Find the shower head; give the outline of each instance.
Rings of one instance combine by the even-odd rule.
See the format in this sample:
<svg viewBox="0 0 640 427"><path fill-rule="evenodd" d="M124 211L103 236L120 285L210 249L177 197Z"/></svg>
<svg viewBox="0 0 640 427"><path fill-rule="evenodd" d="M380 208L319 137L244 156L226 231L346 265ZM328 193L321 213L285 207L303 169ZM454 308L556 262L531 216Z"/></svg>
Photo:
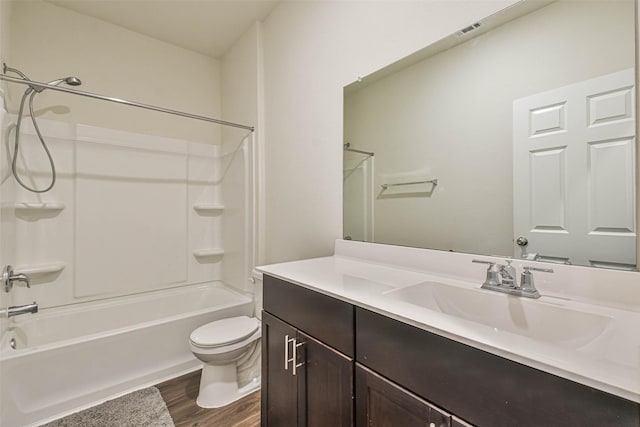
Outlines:
<svg viewBox="0 0 640 427"><path fill-rule="evenodd" d="M78 78L74 76L73 76L66 78L65 81L68 85L74 86L78 86L82 84L81 80Z"/></svg>
<svg viewBox="0 0 640 427"><path fill-rule="evenodd" d="M78 77L70 76L72 77L68 77L55 80L47 83L49 85L54 85L56 86L62 83L64 83L72 86L76 86L81 85L81 81Z"/></svg>
<svg viewBox="0 0 640 427"><path fill-rule="evenodd" d="M56 86L62 83L72 86L77 86L81 85L81 80L73 75L69 77L63 78L51 81L46 84ZM8 72L12 72L19 75L23 80L31 81L24 73L19 70L8 67L3 61L2 66L2 71L5 75ZM45 87L37 87L34 85L29 85L28 93L34 91L39 93L46 89Z"/></svg>
<svg viewBox="0 0 640 427"><path fill-rule="evenodd" d="M81 85L81 81L78 77L70 76L71 77L62 78L51 81L46 84L55 86L59 85L63 83L73 86L77 86ZM40 93L46 89L45 87L37 87L30 85L31 90L35 92Z"/></svg>

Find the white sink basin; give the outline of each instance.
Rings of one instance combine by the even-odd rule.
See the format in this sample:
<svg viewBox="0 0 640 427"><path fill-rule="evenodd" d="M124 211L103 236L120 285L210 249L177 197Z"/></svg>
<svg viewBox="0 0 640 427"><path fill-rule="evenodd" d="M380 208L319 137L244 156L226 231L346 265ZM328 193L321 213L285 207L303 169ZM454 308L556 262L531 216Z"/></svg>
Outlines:
<svg viewBox="0 0 640 427"><path fill-rule="evenodd" d="M494 328L495 332L509 332L541 341L575 349L585 346L603 334L612 320L610 317L576 310L558 305L554 305L540 301L472 288L464 288L431 281L429 281L387 292L386 297Z"/></svg>

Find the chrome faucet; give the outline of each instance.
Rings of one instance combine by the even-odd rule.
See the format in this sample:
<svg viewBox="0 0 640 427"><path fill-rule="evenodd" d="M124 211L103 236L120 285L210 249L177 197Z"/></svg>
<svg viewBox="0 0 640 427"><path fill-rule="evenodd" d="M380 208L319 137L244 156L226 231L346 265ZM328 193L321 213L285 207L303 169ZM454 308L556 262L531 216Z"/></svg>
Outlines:
<svg viewBox="0 0 640 427"><path fill-rule="evenodd" d="M486 275L486 279L481 288L523 297L532 298L536 299L541 297L539 291L535 288L534 277L532 271L538 271L542 272L553 273L552 269L541 268L529 266L524 266L519 286L516 277L516 269L511 264L511 260L507 260L507 265L498 264L495 262L479 260L472 260L472 262L477 263L489 264Z"/></svg>
<svg viewBox="0 0 640 427"><path fill-rule="evenodd" d="M12 306L5 309L0 309L0 317L12 317L18 315L29 313L34 314L38 312L38 306L36 302L32 302L34 303L20 306Z"/></svg>

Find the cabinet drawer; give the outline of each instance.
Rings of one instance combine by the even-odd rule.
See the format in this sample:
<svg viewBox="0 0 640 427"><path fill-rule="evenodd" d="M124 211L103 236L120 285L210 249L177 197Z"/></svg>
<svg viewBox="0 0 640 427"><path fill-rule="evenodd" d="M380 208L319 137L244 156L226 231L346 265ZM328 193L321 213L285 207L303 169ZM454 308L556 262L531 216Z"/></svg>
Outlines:
<svg viewBox="0 0 640 427"><path fill-rule="evenodd" d="M366 366L422 397L477 426L532 426L621 426L636 427L640 425L640 405L618 397L500 357L360 308L356 308L356 360Z"/></svg>
<svg viewBox="0 0 640 427"><path fill-rule="evenodd" d="M267 275L265 275L263 281L263 302L264 310L293 325L300 330L312 336L330 346L335 348L347 356L354 357L354 309L352 305L344 302Z"/></svg>

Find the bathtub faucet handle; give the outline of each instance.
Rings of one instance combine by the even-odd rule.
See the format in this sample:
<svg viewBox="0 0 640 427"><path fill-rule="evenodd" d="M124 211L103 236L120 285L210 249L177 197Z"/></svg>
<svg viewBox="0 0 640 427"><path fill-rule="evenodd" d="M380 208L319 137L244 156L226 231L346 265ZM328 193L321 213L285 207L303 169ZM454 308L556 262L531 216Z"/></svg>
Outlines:
<svg viewBox="0 0 640 427"><path fill-rule="evenodd" d="M25 274L20 273L18 274L14 274L13 269L11 265L7 265L4 270L2 276L2 284L5 292L9 292L12 289L14 281L23 282L26 284L27 288L30 288L30 281L29 277Z"/></svg>

